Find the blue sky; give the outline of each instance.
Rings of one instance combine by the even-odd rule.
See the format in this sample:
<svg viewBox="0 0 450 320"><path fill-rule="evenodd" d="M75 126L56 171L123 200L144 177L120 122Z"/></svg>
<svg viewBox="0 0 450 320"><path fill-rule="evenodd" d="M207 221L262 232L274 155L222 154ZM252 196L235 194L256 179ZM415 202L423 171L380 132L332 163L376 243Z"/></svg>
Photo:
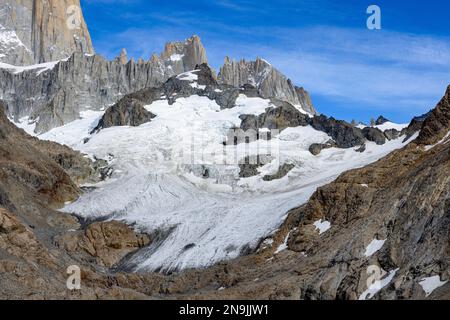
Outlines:
<svg viewBox="0 0 450 320"><path fill-rule="evenodd" d="M318 111L345 120L357 119L364 121L382 114L397 122L408 122L412 116L423 113L434 107L443 95L450 80L450 2L443 0L344 0L325 0L321 1L305 0L240 0L196 1L174 0L167 1L151 0L81 0L84 13L97 53L113 59L124 46L131 57L148 59L153 52L161 52L166 41L183 40L194 34L199 35L207 51L209 62L218 71L226 55L236 59L253 59L258 56L265 58L297 84L306 88L310 93ZM366 26L366 8L372 4L379 5L382 13L382 30L368 30Z"/></svg>

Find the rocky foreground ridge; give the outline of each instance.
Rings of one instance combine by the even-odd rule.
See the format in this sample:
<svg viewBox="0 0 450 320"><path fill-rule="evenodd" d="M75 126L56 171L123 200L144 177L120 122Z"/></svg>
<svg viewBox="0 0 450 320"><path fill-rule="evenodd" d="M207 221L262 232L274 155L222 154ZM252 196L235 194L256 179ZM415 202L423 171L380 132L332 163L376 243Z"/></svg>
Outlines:
<svg viewBox="0 0 450 320"><path fill-rule="evenodd" d="M121 263L140 248L149 244L155 235L140 234L119 222L82 221L70 216L58 213L56 209L64 202L73 200L81 191L75 182L98 179L98 165L65 147L31 138L11 124L4 115L0 116L0 144L2 168L0 178L0 297L5 298L69 298L106 299L191 298L197 299L220 298L266 299L354 299L363 298L386 299L448 299L450 292L449 281L449 266L450 178L449 102L450 86L444 98L422 124L419 136L407 146L368 166L344 173L334 182L318 189L306 204L290 211L288 218L278 232L268 239L262 239L258 250L233 261L225 262L203 270L190 270L170 275L142 273L132 274L121 272ZM82 269L82 290L69 292L65 285L67 265L78 264ZM376 267L386 280L380 290L367 291L368 269ZM442 285L427 296L420 283L423 279L437 276ZM375 239L383 244L374 250L371 246ZM329 223L329 228L322 229L324 221ZM20 148L10 140L20 141Z"/></svg>

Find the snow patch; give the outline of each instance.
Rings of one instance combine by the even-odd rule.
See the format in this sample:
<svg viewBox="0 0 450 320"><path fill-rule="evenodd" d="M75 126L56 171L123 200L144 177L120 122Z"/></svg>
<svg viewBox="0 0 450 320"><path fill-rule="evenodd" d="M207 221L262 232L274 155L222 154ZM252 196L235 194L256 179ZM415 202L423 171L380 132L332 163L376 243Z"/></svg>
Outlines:
<svg viewBox="0 0 450 320"><path fill-rule="evenodd" d="M4 63L0 63L0 67L1 69L5 69L15 74L18 74L26 71L35 70L36 72L36 76L38 76L44 72L50 70L52 70L59 62L67 60L65 59L66 60L62 60L44 63L26 66L15 66L8 64Z"/></svg>
<svg viewBox="0 0 450 320"><path fill-rule="evenodd" d="M179 61L181 61L184 56L184 54L174 54L170 56L170 60L174 62Z"/></svg>
<svg viewBox="0 0 450 320"><path fill-rule="evenodd" d="M316 230L318 230L320 235L324 233L330 229L331 227L331 223L325 220L324 220L321 219L315 222L314 223L315 228L316 226Z"/></svg>
<svg viewBox="0 0 450 320"><path fill-rule="evenodd" d="M419 283L422 287L427 297L432 294L433 291L447 283L449 281L440 281L440 277L441 276L437 275L431 277L423 278Z"/></svg>
<svg viewBox="0 0 450 320"><path fill-rule="evenodd" d="M387 130L394 129L398 131L402 131L405 128L409 126L409 124L398 124L391 122L388 121L380 125L376 125L375 128L377 128L383 132Z"/></svg>

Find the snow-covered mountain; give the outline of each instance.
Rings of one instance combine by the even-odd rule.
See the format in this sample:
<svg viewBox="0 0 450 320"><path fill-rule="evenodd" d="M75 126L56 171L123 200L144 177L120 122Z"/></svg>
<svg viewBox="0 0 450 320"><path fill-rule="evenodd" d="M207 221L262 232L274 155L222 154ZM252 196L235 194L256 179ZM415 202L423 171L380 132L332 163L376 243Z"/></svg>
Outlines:
<svg viewBox="0 0 450 320"><path fill-rule="evenodd" d="M110 168L99 183L84 186L86 191L78 200L65 206L64 211L89 219L108 219L121 220L157 237L150 246L142 250L122 267L134 270L168 271L209 266L223 260L232 259L256 248L261 241L276 232L285 219L288 211L305 203L317 188L332 181L342 172L371 163L408 143L418 129L384 122L375 127L355 126L317 113L307 92L294 84L264 59L237 62L227 58L217 77L207 64L206 52L198 36L194 36L182 42L169 42L160 55L154 55L147 61L129 59L125 50L112 62L94 54L84 21L77 37L68 32L55 32L64 21L66 7L73 5L79 6L78 0L58 1L21 1L7 1L8 18L1 18L0 41L5 63L0 63L0 97L7 105L7 114L20 127L44 140L49 140L70 146L91 158L108 160ZM43 63L24 66L10 65L28 63L25 53L30 55L30 61ZM31 20L32 25L24 29L16 23ZM48 38L55 33L59 34L50 48ZM25 18L13 20L16 13Z"/></svg>
<svg viewBox="0 0 450 320"><path fill-rule="evenodd" d="M264 98L251 88L237 88L217 83L207 65L172 78L159 88L151 88L125 97L116 105L104 111L84 110L80 119L42 134L38 138L65 144L86 154L91 158L108 159L113 172L109 178L97 184L85 186L88 191L76 201L66 205L63 211L76 214L87 219L106 219L123 220L151 234L159 234L158 240L135 256L124 267L136 270L175 270L208 266L223 260L232 259L254 248L265 238L275 232L285 219L288 211L305 203L317 188L334 180L340 173L375 161L392 151L405 145L406 131L398 132L397 138L383 141L369 141L374 136L343 122L321 116L315 116L286 102ZM230 142L230 132L243 131L252 117L259 119L256 126L257 136L241 143ZM144 113L141 108L153 115L141 123L135 119ZM233 103L223 104L224 97L234 96L230 92L238 92ZM312 145L324 146L319 154L313 155L310 150ZM272 129L270 138L261 138ZM383 137L384 132L371 128ZM30 133L34 129L22 124ZM346 148L342 148L342 143L349 143Z"/></svg>

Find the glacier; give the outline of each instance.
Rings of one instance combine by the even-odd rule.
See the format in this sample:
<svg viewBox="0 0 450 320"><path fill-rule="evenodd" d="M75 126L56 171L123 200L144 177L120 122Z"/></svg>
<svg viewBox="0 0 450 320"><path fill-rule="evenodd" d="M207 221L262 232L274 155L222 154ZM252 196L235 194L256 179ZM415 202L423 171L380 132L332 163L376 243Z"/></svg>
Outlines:
<svg viewBox="0 0 450 320"><path fill-rule="evenodd" d="M145 108L157 116L153 120L138 127L112 127L91 134L104 112L87 109L80 114L80 119L40 135L39 138L65 144L92 157L109 159L114 171L110 178L94 185L76 201L65 206L61 211L75 214L88 219L112 219L124 221L142 231L159 235L151 245L141 250L128 261L127 267L134 271L154 271L169 272L192 268L206 267L222 261L235 258L248 251L257 247L260 242L276 232L287 216L288 211L305 203L317 188L332 181L342 172L369 164L405 145L402 138L386 142L383 146L367 141L365 153L356 152L354 148L344 149L332 148L324 150L316 157L307 150L312 143L324 143L330 139L328 135L309 126L286 129L272 138L270 145L277 148L277 152L271 161L259 168L259 174L249 178L239 178L239 163L221 163L214 158L205 159L205 163L189 163L186 158L177 156L180 150L190 150L189 139L184 138L194 133L202 138L196 148L208 150L208 154L218 155L226 148L228 152L245 152L249 155L265 154L256 141L246 144L224 146L222 142L230 129L240 125L239 116L245 114L260 115L271 105L270 99L250 98L241 94L234 108L222 109L215 102L205 97L193 96L178 99L171 106L164 97ZM277 172L279 165L285 163L296 165L284 178L264 182L263 177ZM210 173L206 178L200 174L206 166Z"/></svg>

